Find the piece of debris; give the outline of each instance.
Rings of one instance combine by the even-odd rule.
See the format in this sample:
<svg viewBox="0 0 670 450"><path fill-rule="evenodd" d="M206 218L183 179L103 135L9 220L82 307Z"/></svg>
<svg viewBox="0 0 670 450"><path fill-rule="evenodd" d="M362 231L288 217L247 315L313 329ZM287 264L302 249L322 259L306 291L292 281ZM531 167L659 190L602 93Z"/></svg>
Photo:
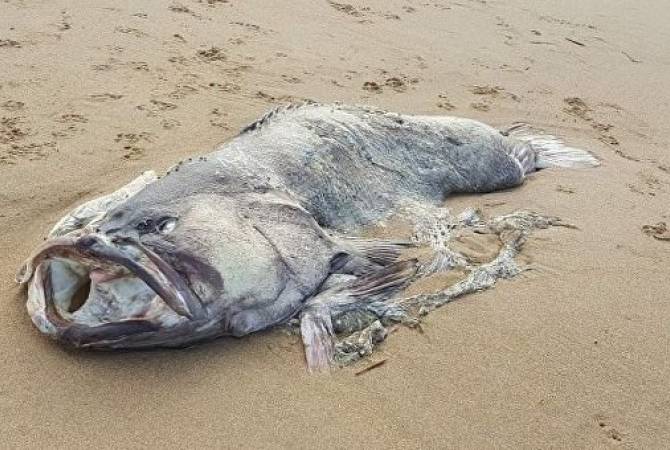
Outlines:
<svg viewBox="0 0 670 450"><path fill-rule="evenodd" d="M624 51L620 52L625 56L633 63L641 63L641 60L635 58L626 52Z"/></svg>
<svg viewBox="0 0 670 450"><path fill-rule="evenodd" d="M388 360L384 359L373 364L357 372L355 372L355 376L359 376L379 367L383 366L386 362Z"/></svg>
<svg viewBox="0 0 670 450"><path fill-rule="evenodd" d="M579 46L585 47L585 44L576 40L569 38L566 37L565 40Z"/></svg>

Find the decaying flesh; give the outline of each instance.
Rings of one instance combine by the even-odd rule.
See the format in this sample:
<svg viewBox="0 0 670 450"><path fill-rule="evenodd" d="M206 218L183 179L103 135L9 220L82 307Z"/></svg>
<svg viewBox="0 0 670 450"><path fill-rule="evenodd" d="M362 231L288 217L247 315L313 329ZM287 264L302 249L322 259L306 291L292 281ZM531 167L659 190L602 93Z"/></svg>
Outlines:
<svg viewBox="0 0 670 450"><path fill-rule="evenodd" d="M364 356L386 337L386 327L393 323L415 324L419 316L464 294L491 287L497 279L514 276L521 270L514 260L531 230L560 224L559 220L524 211L487 220L471 209L456 217L441 205L449 194L461 192L488 192L520 185L529 173L545 167L592 167L599 163L586 152L564 146L555 138L517 126L502 132L478 122L462 118L401 115L367 108L338 105L300 104L275 109L210 154L180 162L160 179L149 171L117 192L84 204L63 218L20 270L17 281L29 284L28 309L35 325L44 333L71 346L91 348L136 348L183 346L222 335L242 336L288 321L299 321L309 370L325 370L335 362L343 364ZM490 259L470 254L457 244L459 233L490 236L495 245ZM411 232L393 239L366 239L359 237L365 229L385 227L392 217L410 225ZM411 286L434 284L446 274L461 274L454 282L435 286L430 293Z"/></svg>

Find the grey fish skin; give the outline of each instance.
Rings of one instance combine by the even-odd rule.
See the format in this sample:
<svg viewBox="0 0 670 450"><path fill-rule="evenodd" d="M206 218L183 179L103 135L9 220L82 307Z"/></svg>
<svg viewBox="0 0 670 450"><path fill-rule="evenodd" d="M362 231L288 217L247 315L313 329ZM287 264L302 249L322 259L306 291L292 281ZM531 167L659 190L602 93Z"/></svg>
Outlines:
<svg viewBox="0 0 670 450"><path fill-rule="evenodd" d="M194 159L180 163L165 177L131 200L128 205L140 210L154 204L206 191L224 194L263 190L275 190L285 192L306 208L322 226L344 231L374 222L403 200L411 199L439 203L450 193L489 192L519 185L523 181L524 171L510 153L524 144L504 136L497 130L473 120L449 117L409 116L363 108L332 105L301 105L276 111L202 159Z"/></svg>
<svg viewBox="0 0 670 450"><path fill-rule="evenodd" d="M139 348L161 346L181 346L223 335L243 336L285 321L303 310L303 316L321 320L329 309L321 299L319 314L305 314L305 307L332 274L372 274L392 265L397 245L373 244L370 252L391 255L377 259L336 237L378 222L406 202L439 205L449 194L494 191L520 185L529 172L552 165L573 167L592 166L598 163L585 152L560 145L549 137L538 138L515 131L505 134L477 121L451 117L414 116L341 105L303 104L276 109L209 154L180 162L162 177L81 229L70 232L114 248L97 254L115 254L125 268L144 267L141 276L113 277L104 272L105 261L90 259L76 262L42 252L38 259L50 270L27 264L42 277L52 276L51 282L34 285L31 313L40 330L70 345L97 348ZM81 272L91 277L90 294L80 310L70 313L64 311L74 290L84 285ZM356 287L361 292L378 294L388 286L372 277L368 285ZM157 330L147 330L146 323L159 326ZM154 294L166 291L164 302Z"/></svg>

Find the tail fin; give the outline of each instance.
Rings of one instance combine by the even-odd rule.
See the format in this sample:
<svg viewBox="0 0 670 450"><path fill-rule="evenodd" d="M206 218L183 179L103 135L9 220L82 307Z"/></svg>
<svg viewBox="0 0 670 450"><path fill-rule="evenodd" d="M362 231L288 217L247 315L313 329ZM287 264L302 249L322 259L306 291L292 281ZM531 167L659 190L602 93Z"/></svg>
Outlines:
<svg viewBox="0 0 670 450"><path fill-rule="evenodd" d="M600 165L600 161L597 158L587 151L567 146L558 138L552 135L542 133L542 131L532 129L526 124L521 123L515 125L503 132L503 134L528 144L535 153L535 165L534 169L542 169L551 167L572 168L576 169L596 167Z"/></svg>

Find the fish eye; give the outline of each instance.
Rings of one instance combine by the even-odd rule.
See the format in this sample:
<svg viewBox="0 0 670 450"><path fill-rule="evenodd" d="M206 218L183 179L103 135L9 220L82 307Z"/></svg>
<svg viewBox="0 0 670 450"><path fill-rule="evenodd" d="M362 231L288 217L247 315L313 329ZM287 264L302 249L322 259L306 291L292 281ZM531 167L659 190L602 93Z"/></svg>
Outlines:
<svg viewBox="0 0 670 450"><path fill-rule="evenodd" d="M150 219L147 219L137 224L136 228L139 232L143 234L152 232L153 231L155 226L154 221Z"/></svg>
<svg viewBox="0 0 670 450"><path fill-rule="evenodd" d="M156 228L159 233L163 234L167 234L175 229L177 223L177 219L173 217L166 217L161 219Z"/></svg>

